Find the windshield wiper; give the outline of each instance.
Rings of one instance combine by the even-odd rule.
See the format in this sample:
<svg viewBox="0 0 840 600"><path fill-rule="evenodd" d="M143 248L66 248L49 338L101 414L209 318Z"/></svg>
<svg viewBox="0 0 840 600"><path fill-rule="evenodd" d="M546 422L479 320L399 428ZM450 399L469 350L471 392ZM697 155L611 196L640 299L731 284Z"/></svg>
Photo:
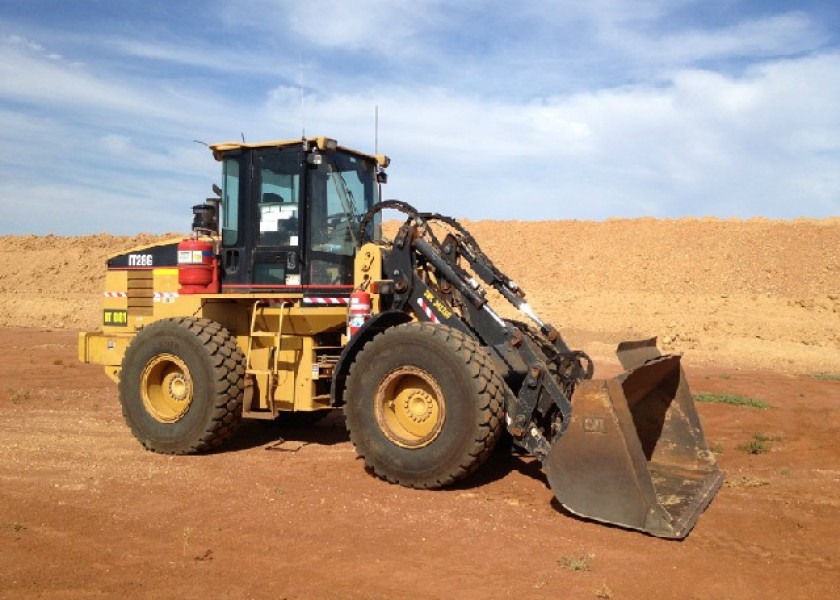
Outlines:
<svg viewBox="0 0 840 600"><path fill-rule="evenodd" d="M328 166L330 176L335 184L342 207L347 217L349 230L355 246L360 248L360 241L357 233L359 216L356 211L356 207L352 192L347 185L342 173L330 162Z"/></svg>

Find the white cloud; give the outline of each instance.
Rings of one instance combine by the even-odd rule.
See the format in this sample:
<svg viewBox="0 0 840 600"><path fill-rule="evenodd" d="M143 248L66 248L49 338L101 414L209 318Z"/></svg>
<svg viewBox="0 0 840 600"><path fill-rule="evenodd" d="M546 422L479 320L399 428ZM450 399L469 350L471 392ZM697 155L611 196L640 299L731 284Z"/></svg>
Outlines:
<svg viewBox="0 0 840 600"><path fill-rule="evenodd" d="M290 36L299 49L307 47L354 51L388 52L395 56L403 56L417 50L417 37L435 29L440 15L456 8L443 0L393 0L386 2L375 0L346 0L339 2L316 0L309 2L287 2L283 0L228 0L221 9L224 17L230 27L276 36L281 30L285 36Z"/></svg>
<svg viewBox="0 0 840 600"><path fill-rule="evenodd" d="M0 92L0 99L57 107L76 106L95 106L103 110L138 113L143 112L152 116L163 116L159 105L146 105L144 99L121 87L100 79L85 70L51 58L34 46L23 47L19 44L0 44L0 79L9 82L13 81L16 85L4 86Z"/></svg>
<svg viewBox="0 0 840 600"><path fill-rule="evenodd" d="M130 148L131 140L129 137L123 135L113 134L107 134L101 138L100 142L102 149L111 154L123 156L127 155Z"/></svg>
<svg viewBox="0 0 840 600"><path fill-rule="evenodd" d="M164 78L151 80L67 60L51 58L39 45L12 43L0 44L0 79L16 84L0 87L0 101L24 104L51 114L77 114L90 123L102 126L112 123L122 128L135 128L140 132L148 133L150 123L159 131L166 127L186 135L194 135L202 130L208 121L233 111L214 90Z"/></svg>
<svg viewBox="0 0 840 600"><path fill-rule="evenodd" d="M389 192L442 211L453 206L463 215L502 218L603 218L622 215L676 216L718 213L727 216L764 215L789 218L804 213L827 216L840 208L836 158L840 147L840 116L829 108L840 101L840 55L832 54L809 58L768 62L739 77L696 69L679 70L666 85L636 85L553 97L530 103L505 103L439 89L384 87L363 95L323 94L309 108L309 119L347 144L364 146L373 136L372 106L379 103L382 148L395 158ZM274 97L268 111L279 116L293 113L295 101L291 92ZM521 193L527 202L510 202ZM834 152L834 160L825 158L824 152ZM801 188L806 173L811 184ZM803 203L807 189L813 196Z"/></svg>
<svg viewBox="0 0 840 600"><path fill-rule="evenodd" d="M702 60L741 57L758 57L790 55L817 48L823 40L812 21L804 14L795 12L771 17L740 22L730 26L711 31L691 30L665 35L655 40L645 40L650 56L666 57L673 63Z"/></svg>
<svg viewBox="0 0 840 600"><path fill-rule="evenodd" d="M245 39L241 49L234 48L231 40L222 53L218 44L210 40L181 40L163 39L145 35L141 38L117 37L106 37L101 43L113 51L130 58L137 58L217 73L224 77L235 77L247 74L278 77L282 78L294 73L300 63L297 55L293 57L283 54L273 54L269 57L253 52Z"/></svg>
<svg viewBox="0 0 840 600"><path fill-rule="evenodd" d="M134 37L119 31L89 39L44 25L0 38L0 77L15 84L0 88L0 142L12 150L0 159L0 202L7 217L0 230L66 233L179 229L189 224L189 207L202 199L219 172L207 149L191 140L290 138L300 134L335 136L341 144L373 151L375 104L380 112L379 149L394 157L387 193L429 209L471 218L604 218L623 215L822 216L840 214L840 53L814 49L826 45L826 29L806 12L740 14L716 24L672 23L674 9L689 11L701 5L694 0L523 2L515 6L487 1L455 6L438 1L376 4L368 1L293 4L252 0L227 3L218 38L173 34L174 29L145 28ZM302 62L305 81L297 85Z"/></svg>

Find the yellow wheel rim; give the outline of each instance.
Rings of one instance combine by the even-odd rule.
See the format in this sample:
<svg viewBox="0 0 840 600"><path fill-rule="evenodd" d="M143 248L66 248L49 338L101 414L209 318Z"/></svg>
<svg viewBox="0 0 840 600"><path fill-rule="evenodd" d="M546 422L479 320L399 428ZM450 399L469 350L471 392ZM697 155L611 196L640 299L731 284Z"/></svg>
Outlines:
<svg viewBox="0 0 840 600"><path fill-rule="evenodd" d="M406 448L419 448L428 445L439 435L445 420L445 400L439 385L427 372L415 367L405 366L391 372L382 381L378 387L374 405L376 420L381 430L393 443Z"/></svg>
<svg viewBox="0 0 840 600"><path fill-rule="evenodd" d="M193 398L193 383L188 368L180 358L170 354L161 354L156 356L146 365L141 378L141 393L144 406L150 415L160 422L167 423L175 422L182 418L189 409Z"/></svg>

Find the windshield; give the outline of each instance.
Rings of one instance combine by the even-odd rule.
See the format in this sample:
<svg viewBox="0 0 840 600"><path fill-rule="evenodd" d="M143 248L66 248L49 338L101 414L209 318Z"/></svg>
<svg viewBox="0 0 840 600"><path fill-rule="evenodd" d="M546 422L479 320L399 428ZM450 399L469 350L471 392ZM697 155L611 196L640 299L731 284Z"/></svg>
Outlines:
<svg viewBox="0 0 840 600"><path fill-rule="evenodd" d="M376 165L372 160L343 152L336 152L328 156L328 168L332 184L328 190L328 205L336 195L342 211L354 225L353 236L357 235L357 228L362 216L375 204L379 201L379 187L376 177Z"/></svg>
<svg viewBox="0 0 840 600"><path fill-rule="evenodd" d="M313 250L335 252L349 256L353 255L357 244L358 228L361 218L369 208L379 201L379 188L376 178L376 165L372 160L340 151L327 154L327 161L314 170L312 182L312 232ZM379 221L371 224L372 230L368 232L371 236L378 231Z"/></svg>
<svg viewBox="0 0 840 600"><path fill-rule="evenodd" d="M376 178L377 168L373 159L338 150L324 155L325 161L310 170L310 248L312 252L312 282L326 284L352 284L352 259L358 244L358 229L361 218L379 199L379 185ZM372 237L379 234L380 220L376 219L369 226L368 234Z"/></svg>

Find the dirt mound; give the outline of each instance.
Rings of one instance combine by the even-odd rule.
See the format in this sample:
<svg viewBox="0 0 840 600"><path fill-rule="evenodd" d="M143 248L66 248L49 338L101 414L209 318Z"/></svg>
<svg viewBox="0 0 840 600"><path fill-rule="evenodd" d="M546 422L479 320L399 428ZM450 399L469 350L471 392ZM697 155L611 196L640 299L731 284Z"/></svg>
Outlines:
<svg viewBox="0 0 840 600"><path fill-rule="evenodd" d="M536 310L563 330L571 330L570 340L601 358L612 355L614 343L624 337L659 337L660 345L669 350L685 352L687 360L728 365L815 371L836 370L840 355L840 218L821 220L772 221L767 219L737 220L701 219L658 220L648 219L589 222L560 221L529 223L480 222L467 224L488 255L523 286Z"/></svg>
<svg viewBox="0 0 840 600"><path fill-rule="evenodd" d="M142 233L135 236L116 236L101 234L74 237L46 236L0 236L0 258L4 267L0 273L0 326L43 326L55 328L94 329L100 324L106 258L111 255L133 247L149 244L173 236Z"/></svg>
<svg viewBox="0 0 840 600"><path fill-rule="evenodd" d="M565 332L570 342L601 359L611 357L614 344L621 338L658 336L665 349L685 352L687 360L745 367L765 367L796 371L831 371L840 363L840 218L821 220L774 221L756 218L748 221L711 219L512 222L464 222L488 254L528 292L529 300L538 312ZM41 326L76 329L95 329L100 322L105 258L111 254L173 236L142 234L128 238L102 234L78 237L34 236L0 236L0 251L5 268L0 273L0 326Z"/></svg>

